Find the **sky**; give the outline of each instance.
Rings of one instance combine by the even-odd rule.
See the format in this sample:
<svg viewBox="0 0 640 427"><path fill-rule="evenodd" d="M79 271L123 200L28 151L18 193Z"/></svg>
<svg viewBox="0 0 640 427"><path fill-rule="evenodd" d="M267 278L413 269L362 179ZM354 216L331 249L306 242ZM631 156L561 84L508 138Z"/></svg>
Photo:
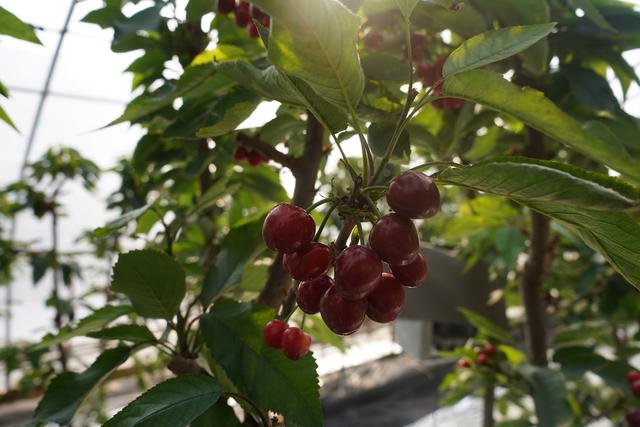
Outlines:
<svg viewBox="0 0 640 427"><path fill-rule="evenodd" d="M78 21L90 11L102 6L101 0L83 0L76 5L51 83L50 94L45 103L40 122L28 160L33 161L51 147L63 145L73 147L105 169L112 167L118 159L131 153L142 132L140 128L126 124L102 128L122 112L127 101L131 98L131 76L122 72L139 53L114 54L110 49L111 32ZM19 134L0 122L0 187L18 179L27 140L50 63L72 0L0 0L0 5L36 27L43 46L36 45L6 37L0 37L0 79L10 90L10 99L0 101L19 129ZM65 214L60 223L61 250L80 250L83 245L76 240L83 231L101 226L117 214L104 209L104 200L119 184L116 174L105 172L94 192L88 193L75 183L65 187L62 202ZM29 266L21 266L14 284L12 311L13 315L12 339L34 341L49 330L53 313L41 305L50 292L50 278L46 276L36 288L31 283ZM34 241L37 248L49 248L50 223L39 220L27 213L18 217L16 238L22 241ZM272 102L263 105L244 123L243 127L260 125L272 118L278 103ZM632 99L627 106L629 112L640 112L640 97L632 98L640 91L636 85L631 92ZM640 54L633 52L629 54L633 65L640 63ZM0 309L5 310L5 291L0 289ZM6 339L3 325L0 329L0 343ZM285 186L290 189L292 181L285 176ZM144 0L136 7L143 8L149 4ZM346 150L357 149L357 144L351 144Z"/></svg>

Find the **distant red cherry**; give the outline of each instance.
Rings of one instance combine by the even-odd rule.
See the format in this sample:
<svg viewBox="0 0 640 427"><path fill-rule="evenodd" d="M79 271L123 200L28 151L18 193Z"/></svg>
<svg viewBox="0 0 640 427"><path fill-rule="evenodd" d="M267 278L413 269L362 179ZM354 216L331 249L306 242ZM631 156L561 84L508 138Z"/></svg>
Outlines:
<svg viewBox="0 0 640 427"><path fill-rule="evenodd" d="M291 327L286 329L282 335L282 350L286 357L292 360L299 360L307 354L311 341L311 337L299 328L297 327Z"/></svg>
<svg viewBox="0 0 640 427"><path fill-rule="evenodd" d="M438 72L432 65L428 64L418 64L415 71L417 76L421 78L422 84L426 86L432 86L439 78Z"/></svg>
<svg viewBox="0 0 640 427"><path fill-rule="evenodd" d="M390 268L394 275L402 285L413 288L418 286L424 282L428 273L428 265L423 255L419 252L414 261L406 265L391 265Z"/></svg>
<svg viewBox="0 0 640 427"><path fill-rule="evenodd" d="M640 380L640 372L635 370L634 370L627 372L627 380L631 383L635 381Z"/></svg>
<svg viewBox="0 0 640 427"><path fill-rule="evenodd" d="M355 245L347 248L340 253L336 259L334 276L336 284L335 288L342 297L355 300L364 298L378 285L382 272L382 263L379 257L372 250L360 245Z"/></svg>
<svg viewBox="0 0 640 427"><path fill-rule="evenodd" d="M302 208L289 204L282 203L275 206L266 217L263 226L262 232L264 241L270 249L287 253L294 252L309 244L313 238L315 233L315 223L311 216Z"/></svg>
<svg viewBox="0 0 640 427"><path fill-rule="evenodd" d="M368 309L367 314L370 319L380 323L387 323L394 320L401 311L404 306L405 298L405 293L404 289L400 283L392 274L386 273L382 273L380 283L367 297L368 305Z"/></svg>
<svg viewBox="0 0 640 427"><path fill-rule="evenodd" d="M257 20L260 21L264 19L269 17L270 16L256 6L255 5L251 5L250 10L251 16Z"/></svg>
<svg viewBox="0 0 640 427"><path fill-rule="evenodd" d="M369 243L374 252L384 261L392 265L405 265L414 261L418 253L419 247L419 240L416 228L412 221L406 217L397 213L394 213L383 216L373 227L369 236Z"/></svg>
<svg viewBox="0 0 640 427"><path fill-rule="evenodd" d="M379 32L374 30L369 32L363 37L363 41L366 48L372 50L380 50L384 48L384 36Z"/></svg>
<svg viewBox="0 0 640 427"><path fill-rule="evenodd" d="M247 26L248 33L250 37L254 38L258 38L259 36L259 32L257 28L257 27L253 21L251 21Z"/></svg>
<svg viewBox="0 0 640 427"><path fill-rule="evenodd" d="M295 252L285 254L283 261L283 265L285 269L295 280L302 281L313 279L324 274L331 266L333 255L331 250L327 245L315 242L306 246Z"/></svg>
<svg viewBox="0 0 640 427"><path fill-rule="evenodd" d="M640 427L640 411L634 410L629 412L625 415L625 418L627 422L629 427Z"/></svg>
<svg viewBox="0 0 640 427"><path fill-rule="evenodd" d="M277 349L281 348L281 344L282 336L284 332L288 327L286 323L282 321L277 319L273 319L267 323L263 331L263 335L264 341L268 347Z"/></svg>
<svg viewBox="0 0 640 427"><path fill-rule="evenodd" d="M250 8L250 4L246 1L242 0L244 1L240 1L235 11L235 19L237 27L246 27L251 21Z"/></svg>
<svg viewBox="0 0 640 427"><path fill-rule="evenodd" d="M247 152L247 159L249 163L252 167L256 167L262 163L263 163L263 156L258 152L254 150L251 150Z"/></svg>
<svg viewBox="0 0 640 427"><path fill-rule="evenodd" d="M425 219L434 216L438 211L440 207L440 194L438 188L431 178L422 173L411 171L407 171L392 179L387 190L386 198L389 205L394 211L398 213L414 219Z"/></svg>
<svg viewBox="0 0 640 427"><path fill-rule="evenodd" d="M456 363L458 367L463 368L469 368L471 367L471 363L469 359L467 358L460 358L462 359L458 359Z"/></svg>
<svg viewBox="0 0 640 427"><path fill-rule="evenodd" d="M218 4L217 9L219 13L224 14L230 13L236 9L236 4L235 0L218 0Z"/></svg>
<svg viewBox="0 0 640 427"><path fill-rule="evenodd" d="M311 280L300 283L296 292L296 302L302 311L308 314L317 314L320 310L320 302L326 291L334 285L334 282L332 278L326 275L322 275Z"/></svg>
<svg viewBox="0 0 640 427"><path fill-rule="evenodd" d="M240 146L236 147L233 153L234 159L237 161L242 161L246 159L247 159L247 155L248 153L245 147L243 146Z"/></svg>
<svg viewBox="0 0 640 427"><path fill-rule="evenodd" d="M339 295L335 286L330 288L321 299L320 308L320 312L323 320L330 330L339 335L348 335L353 333L358 330L364 321L368 305L367 299L355 300L348 300Z"/></svg>
<svg viewBox="0 0 640 427"><path fill-rule="evenodd" d="M482 351L485 354L489 357L491 357L495 355L497 350L497 347L496 346L492 344L489 344L483 348Z"/></svg>
<svg viewBox="0 0 640 427"><path fill-rule="evenodd" d="M489 356L484 353L481 353L476 356L476 364L480 366L483 366L488 365L489 361Z"/></svg>
<svg viewBox="0 0 640 427"><path fill-rule="evenodd" d="M640 380L635 380L637 381L633 381L630 386L632 392L636 397L640 397Z"/></svg>
<svg viewBox="0 0 640 427"><path fill-rule="evenodd" d="M259 21L266 29L270 28L270 18L271 17L267 16Z"/></svg>

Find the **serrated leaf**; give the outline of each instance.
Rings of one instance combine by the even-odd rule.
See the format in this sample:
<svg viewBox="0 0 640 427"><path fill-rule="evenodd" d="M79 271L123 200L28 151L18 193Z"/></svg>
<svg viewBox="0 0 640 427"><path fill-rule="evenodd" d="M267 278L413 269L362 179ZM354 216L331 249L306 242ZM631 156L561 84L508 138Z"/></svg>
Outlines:
<svg viewBox="0 0 640 427"><path fill-rule="evenodd" d="M468 321L482 333L490 337L506 343L513 343L513 339L508 332L488 319L481 315L463 307L458 307L458 311L463 314Z"/></svg>
<svg viewBox="0 0 640 427"><path fill-rule="evenodd" d="M107 306L100 308L81 320L75 325L71 326L67 325L62 327L55 335L47 334L38 344L34 346L34 350L50 347L66 341L75 336L82 336L94 331L100 330L108 324L119 317L133 312L133 307L126 305L118 306Z"/></svg>
<svg viewBox="0 0 640 427"><path fill-rule="evenodd" d="M619 180L558 163L519 158L506 158L481 163L465 168L451 168L444 171L437 177L439 182L459 185L476 190L508 197L558 221L581 237L588 246L599 252L632 284L640 289L640 224L623 210L636 210L640 205L639 190Z"/></svg>
<svg viewBox="0 0 640 427"><path fill-rule="evenodd" d="M443 68L443 76L452 75L480 67L509 57L528 48L549 34L554 27L555 23L537 25L506 27L482 33L467 40L452 52L447 59Z"/></svg>
<svg viewBox="0 0 640 427"><path fill-rule="evenodd" d="M213 137L223 135L236 129L236 127L249 117L257 107L260 102L260 97L250 91L243 88L239 88L223 96L215 105L211 110L207 122L207 126L198 129L197 136L202 137Z"/></svg>
<svg viewBox="0 0 640 427"><path fill-rule="evenodd" d="M104 340L118 340L136 343L147 343L156 341L156 338L146 326L132 324L128 325L119 325L109 328L87 333L88 337Z"/></svg>
<svg viewBox="0 0 640 427"><path fill-rule="evenodd" d="M10 12L0 6L0 34L4 34L18 39L38 44L42 44L36 35L31 26L22 21Z"/></svg>
<svg viewBox="0 0 640 427"><path fill-rule="evenodd" d="M261 231L263 219L262 217L257 220L241 225L231 230L222 241L218 252L214 262L208 270L203 282L202 299L205 305L210 303L212 299L241 282L243 271L247 262L256 256L264 247Z"/></svg>
<svg viewBox="0 0 640 427"><path fill-rule="evenodd" d="M274 310L245 303L237 303L230 300L221 300L216 303L211 311L202 318L202 334L213 359L223 368L228 377L242 394L246 395L264 409L269 409L284 415L286 426L315 427L322 426L322 413L320 405L316 365L311 353L297 361L291 361L284 356L281 351L269 348L263 343L262 330L265 324L275 316Z"/></svg>
<svg viewBox="0 0 640 427"><path fill-rule="evenodd" d="M186 426L203 413L218 400L222 392L222 388L213 378L202 375L183 375L165 381L150 389L128 405L102 426L105 427L182 427Z"/></svg>
<svg viewBox="0 0 640 427"><path fill-rule="evenodd" d="M132 210L113 220L108 222L105 226L97 228L92 232L95 237L102 237L115 231L123 227L132 221L137 219L146 212L153 204L148 204L139 208Z"/></svg>
<svg viewBox="0 0 640 427"><path fill-rule="evenodd" d="M175 315L186 292L185 273L177 262L164 253L153 250L137 250L120 255L113 270L112 289L128 296L131 301L136 312L144 317L171 319Z"/></svg>
<svg viewBox="0 0 640 427"><path fill-rule="evenodd" d="M604 141L583 129L578 121L566 114L552 102L545 97L543 93L531 88L520 88L504 79L500 74L486 70L472 70L463 73L447 77L445 81L445 94L479 103L492 109L512 116L522 121L529 126L581 153L594 159L605 163L614 169L633 178L640 180L640 169L622 145L613 145L608 141Z"/></svg>
<svg viewBox="0 0 640 427"><path fill-rule="evenodd" d="M297 0L255 0L255 4L274 18L269 41L268 55L271 62L288 75L301 79L310 85L314 91L336 105L349 108L355 108L361 98L364 87L364 77L359 61L357 48L360 19L337 0L309 0L305 2L305 8L301 8Z"/></svg>
<svg viewBox="0 0 640 427"><path fill-rule="evenodd" d="M118 347L102 352L91 366L81 373L67 372L60 374L53 379L36 409L33 416L35 423L42 422L51 422L63 425L68 425L82 402L93 388L105 378L109 373L127 360L132 350L128 347Z"/></svg>

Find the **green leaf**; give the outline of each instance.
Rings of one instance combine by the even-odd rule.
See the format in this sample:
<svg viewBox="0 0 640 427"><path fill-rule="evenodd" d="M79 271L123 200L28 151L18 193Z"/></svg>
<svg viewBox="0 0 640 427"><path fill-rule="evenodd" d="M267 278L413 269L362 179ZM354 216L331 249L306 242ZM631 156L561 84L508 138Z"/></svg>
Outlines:
<svg viewBox="0 0 640 427"><path fill-rule="evenodd" d="M532 396L534 400L536 413L539 427L559 427L571 425L572 415L568 402L569 395L566 387L565 380L561 373L558 371L547 368L541 368L530 365L522 365L518 369L528 382L532 390Z"/></svg>
<svg viewBox="0 0 640 427"><path fill-rule="evenodd" d="M403 16L408 19L411 15L419 0L395 0L395 1Z"/></svg>
<svg viewBox="0 0 640 427"><path fill-rule="evenodd" d="M223 135L236 129L236 127L249 117L256 108L260 102L260 97L250 91L243 88L239 88L221 97L212 110L209 119L209 125L198 129L197 136L202 137L213 137Z"/></svg>
<svg viewBox="0 0 640 427"><path fill-rule="evenodd" d="M105 226L97 228L93 231L93 237L102 237L115 231L123 227L132 221L137 219L146 212L153 204L148 204L141 207L130 211L115 219L107 223Z"/></svg>
<svg viewBox="0 0 640 427"><path fill-rule="evenodd" d="M238 420L232 408L222 401L218 401L192 422L190 426L193 427L242 427L243 424Z"/></svg>
<svg viewBox="0 0 640 427"><path fill-rule="evenodd" d="M372 52L362 58L362 65L364 73L368 78L373 80L402 82L408 78L408 69L406 61L390 54L377 52Z"/></svg>
<svg viewBox="0 0 640 427"><path fill-rule="evenodd" d="M88 337L104 340L118 340L127 341L135 343L147 343L156 341L155 337L147 327L140 325L131 324L127 325L119 325L109 328L87 333Z"/></svg>
<svg viewBox="0 0 640 427"><path fill-rule="evenodd" d="M444 77L484 66L488 64L502 60L522 51L548 35L554 27L556 23L547 23L545 24L502 28L482 33L467 40L450 54L442 69Z"/></svg>
<svg viewBox="0 0 640 427"><path fill-rule="evenodd" d="M271 62L288 75L296 77L308 83L314 91L338 106L349 108L355 108L361 98L364 87L364 76L360 65L357 48L360 19L337 0L309 0L305 2L305 8L301 8L297 0L255 0L254 3L274 18L269 42L268 55Z"/></svg>
<svg viewBox="0 0 640 427"><path fill-rule="evenodd" d="M239 226L231 230L222 241L214 263L210 267L204 279L202 294L202 298L205 305L210 303L212 299L234 286L240 283L246 263L256 256L264 247L261 232L263 219L261 216L259 219Z"/></svg>
<svg viewBox="0 0 640 427"><path fill-rule="evenodd" d="M17 127L16 126L12 120L8 115L4 109L0 106L0 120L4 121L6 123L10 126L15 130L18 131Z"/></svg>
<svg viewBox="0 0 640 427"><path fill-rule="evenodd" d="M123 293L129 297L137 313L144 317L171 319L175 315L186 292L185 273L176 261L164 253L152 250L138 250L118 255L118 260L113 270L112 287L114 291Z"/></svg>
<svg viewBox="0 0 640 427"><path fill-rule="evenodd" d="M487 70L472 70L456 75L450 76L445 79L445 95L461 98L477 102L497 111L510 115L522 121L527 125L587 156L605 163L614 169L633 178L640 180L640 169L622 145L615 145L601 139L581 127L580 123L565 113L549 100L540 92L531 88L520 88L504 79L501 75Z"/></svg>
<svg viewBox="0 0 640 427"><path fill-rule="evenodd" d="M34 32L32 27L22 21L10 12L0 6L0 34L4 34L18 39L38 44L42 44Z"/></svg>
<svg viewBox="0 0 640 427"><path fill-rule="evenodd" d="M91 366L81 373L65 372L55 377L47 389L44 396L37 406L33 417L35 421L51 422L63 425L69 424L78 408L91 390L105 378L109 373L127 360L132 350L128 347L118 347L102 352Z"/></svg>
<svg viewBox="0 0 640 427"><path fill-rule="evenodd" d="M119 317L133 312L133 307L126 305L118 306L107 306L100 308L78 322L77 325L71 326L67 325L62 327L55 335L47 334L38 344L34 346L34 350L50 347L66 341L75 336L82 336L94 331L100 330L108 324Z"/></svg>
<svg viewBox="0 0 640 427"><path fill-rule="evenodd" d="M506 343L513 343L513 339L508 332L485 317L470 310L462 307L457 307L458 311L465 316L468 321L482 333L490 337Z"/></svg>
<svg viewBox="0 0 640 427"><path fill-rule="evenodd" d="M617 30L609 24L597 7L594 4L591 0L571 0L571 1L576 9L578 8L583 10L585 17L601 28L613 32L617 32Z"/></svg>
<svg viewBox="0 0 640 427"><path fill-rule="evenodd" d="M150 389L128 405L102 426L105 427L183 427L188 425L195 419L202 414L217 401L222 393L222 388L213 378L202 375L184 375L164 381Z"/></svg>
<svg viewBox="0 0 640 427"><path fill-rule="evenodd" d="M607 79L603 77L591 69L573 65L562 66L561 72L565 77L571 88L572 92L577 99L587 107L596 111L607 111L613 113L620 111L621 107L611 88Z"/></svg>
<svg viewBox="0 0 640 427"><path fill-rule="evenodd" d="M639 190L619 180L558 163L519 158L505 158L494 161L482 162L470 167L447 169L437 176L438 182L459 185L479 191L508 197L560 222L583 239L588 246L599 252L633 285L640 288L640 236L640 224L623 210L636 210L640 204Z"/></svg>
<svg viewBox="0 0 640 427"><path fill-rule="evenodd" d="M311 354L297 361L291 361L284 356L281 351L272 349L265 345L262 338L262 330L265 324L275 316L274 310L245 303L237 303L230 300L221 300L216 303L211 311L202 318L202 334L213 358L221 367L240 392L250 398L262 408L269 409L284 415L286 426L322 427L322 414L319 397L319 389L316 370L316 364Z"/></svg>
<svg viewBox="0 0 640 427"><path fill-rule="evenodd" d="M395 123L391 122L377 122L371 124L368 129L368 141L374 154L379 157L384 157L388 146L395 130ZM397 160L408 160L411 152L410 143L410 136L408 131L404 130L403 131L400 136L392 155Z"/></svg>

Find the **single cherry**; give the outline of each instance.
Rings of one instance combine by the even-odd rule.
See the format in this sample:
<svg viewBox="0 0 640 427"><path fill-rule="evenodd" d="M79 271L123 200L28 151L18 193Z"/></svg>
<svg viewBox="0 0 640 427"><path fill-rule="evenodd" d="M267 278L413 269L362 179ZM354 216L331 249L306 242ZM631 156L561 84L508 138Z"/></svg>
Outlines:
<svg viewBox="0 0 640 427"><path fill-rule="evenodd" d="M331 266L333 255L331 249L327 246L320 243L314 242L295 252L285 254L283 261L283 265L285 269L295 280L302 281L313 279L324 274Z"/></svg>
<svg viewBox="0 0 640 427"><path fill-rule="evenodd" d="M471 366L471 361L467 358L460 358L462 359L458 359L456 363L458 367L463 368L470 368Z"/></svg>
<svg viewBox="0 0 640 427"><path fill-rule="evenodd" d="M422 84L425 86L432 86L439 78L437 70L433 66L429 64L420 64L416 66L415 72L417 76L421 78Z"/></svg>
<svg viewBox="0 0 640 427"><path fill-rule="evenodd" d="M627 377L627 378L630 383L634 382L635 381L640 380L640 372L635 370L633 370L626 373Z"/></svg>
<svg viewBox="0 0 640 427"><path fill-rule="evenodd" d="M230 13L236 9L236 1L234 0L218 0L218 4L217 9L219 13L224 14Z"/></svg>
<svg viewBox="0 0 640 427"><path fill-rule="evenodd" d="M479 366L483 366L488 365L489 361L489 357L488 355L484 353L481 353L476 356L476 364Z"/></svg>
<svg viewBox="0 0 640 427"><path fill-rule="evenodd" d="M267 323L263 331L263 335L264 341L268 347L277 349L281 348L281 344L282 338L284 331L289 327L286 323L281 320L277 319L273 319Z"/></svg>
<svg viewBox="0 0 640 427"><path fill-rule="evenodd" d="M632 392L636 397L640 397L640 380L637 380L632 382L630 387Z"/></svg>
<svg viewBox="0 0 640 427"><path fill-rule="evenodd" d="M363 38L363 41L366 48L372 50L380 50L384 48L384 39L383 34L377 31L373 30L367 33Z"/></svg>
<svg viewBox="0 0 640 427"><path fill-rule="evenodd" d="M243 146L239 146L237 147L236 147L233 153L234 159L237 161L242 161L246 159L247 159L248 154L247 149Z"/></svg>
<svg viewBox="0 0 640 427"><path fill-rule="evenodd" d="M418 253L414 261L406 265L390 265L391 270L394 275L402 285L413 288L418 286L425 281L428 271L428 265L422 253L418 252Z"/></svg>
<svg viewBox="0 0 640 427"><path fill-rule="evenodd" d="M368 305L368 309L367 314L370 319L380 323L387 323L394 320L402 310L405 300L405 293L404 289L400 283L392 274L386 273L382 273L380 283L367 297Z"/></svg>
<svg viewBox="0 0 640 427"><path fill-rule="evenodd" d="M237 27L246 27L251 21L250 6L249 2L243 0L239 2L239 3L235 11L235 19Z"/></svg>
<svg viewBox="0 0 640 427"><path fill-rule="evenodd" d="M429 218L433 216L438 212L440 205L440 195L437 187L431 178L424 174L411 171L407 171L395 177L391 182L387 191L386 199L389 205L394 211L410 218L416 219Z"/></svg>
<svg viewBox="0 0 640 427"><path fill-rule="evenodd" d="M311 341L311 337L299 328L297 327L291 327L286 329L282 335L282 350L286 357L292 360L299 360L307 354Z"/></svg>
<svg viewBox="0 0 640 427"><path fill-rule="evenodd" d="M257 27L253 21L248 24L247 28L249 36L253 38L258 38L259 36L259 32Z"/></svg>
<svg viewBox="0 0 640 427"><path fill-rule="evenodd" d="M346 299L357 300L366 297L379 283L382 272L382 263L379 257L372 250L360 245L355 245L347 248L340 253L336 259L335 268L335 288L340 295Z"/></svg>
<svg viewBox="0 0 640 427"><path fill-rule="evenodd" d="M248 151L247 158L247 159L249 163L252 167L256 167L262 163L264 162L265 157L260 153L254 150Z"/></svg>
<svg viewBox="0 0 640 427"><path fill-rule="evenodd" d="M625 415L625 418L629 426L630 427L640 427L640 411L634 410L629 412Z"/></svg>
<svg viewBox="0 0 640 427"><path fill-rule="evenodd" d="M296 292L296 300L298 305L302 311L308 314L317 314L320 310L320 301L328 289L334 285L334 282L332 278L326 275L322 275L311 280L300 283Z"/></svg>
<svg viewBox="0 0 640 427"><path fill-rule="evenodd" d="M358 330L364 321L368 305L367 299L355 300L349 300L342 297L337 291L336 285L327 290L320 303L320 311L322 318L327 326L335 333L339 335L348 335L353 333Z"/></svg>
<svg viewBox="0 0 640 427"><path fill-rule="evenodd" d="M493 344L489 344L483 348L482 351L485 354L489 357L490 357L494 356L497 350L497 347Z"/></svg>
<svg viewBox="0 0 640 427"><path fill-rule="evenodd" d="M370 233L369 238L369 243L374 252L379 255L382 260L392 265L406 265L414 261L417 256L419 249L419 240L416 228L412 221L404 216L397 213L393 213L384 216L375 224Z"/></svg>
<svg viewBox="0 0 640 427"><path fill-rule="evenodd" d="M262 232L264 241L270 249L288 253L294 252L309 244L313 238L315 233L315 223L311 216L303 209L294 205L281 203L275 206L266 217L263 226Z"/></svg>

